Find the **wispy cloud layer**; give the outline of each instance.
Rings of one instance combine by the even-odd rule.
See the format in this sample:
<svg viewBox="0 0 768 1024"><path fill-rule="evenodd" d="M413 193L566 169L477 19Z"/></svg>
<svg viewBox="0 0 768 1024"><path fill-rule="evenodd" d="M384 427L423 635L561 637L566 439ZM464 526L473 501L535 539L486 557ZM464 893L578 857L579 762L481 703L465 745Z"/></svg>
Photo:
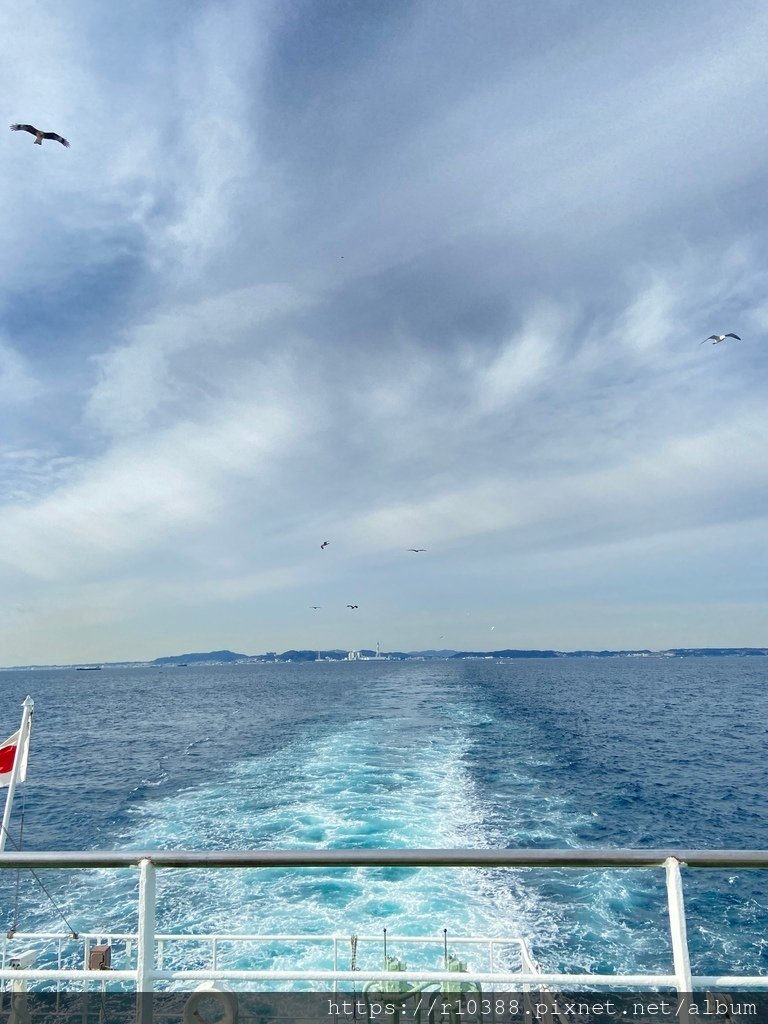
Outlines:
<svg viewBox="0 0 768 1024"><path fill-rule="evenodd" d="M0 664L140 657L211 646L253 651L294 646L626 646L764 644L766 551L758 542L766 506L768 259L763 230L766 162L762 123L766 13L758 4L649 4L641 11L552 2L532 9L419 2L387 5L232 3L134 5L109 17L87 4L38 4L23 19L5 10L0 28L15 43L0 76L10 121L39 123L71 138L70 151L9 133L0 204L6 238L0 273ZM700 345L707 334L740 333L741 343Z"/></svg>

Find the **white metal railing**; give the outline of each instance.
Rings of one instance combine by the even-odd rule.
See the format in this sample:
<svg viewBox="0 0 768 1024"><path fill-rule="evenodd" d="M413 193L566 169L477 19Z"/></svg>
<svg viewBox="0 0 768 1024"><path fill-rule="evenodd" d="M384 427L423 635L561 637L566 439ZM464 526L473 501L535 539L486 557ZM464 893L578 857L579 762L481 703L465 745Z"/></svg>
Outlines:
<svg viewBox="0 0 768 1024"><path fill-rule="evenodd" d="M692 976L688 950L681 868L768 868L768 851L540 850L324 850L256 851L203 851L0 853L0 870L23 868L139 868L137 933L91 933L79 937L84 949L83 968L64 966L62 949L67 937L57 933L14 933L14 944L27 940L56 942L56 967L11 967L9 939L3 944L0 982L12 981L15 988L35 983L126 983L139 992L154 992L156 984L185 983L191 987L204 981L264 983L314 982L326 987L382 981L383 970L344 970L339 965L339 942L349 942L349 936L156 933L156 871L172 868L376 867L575 868L665 868L673 967L671 973L605 974L543 972L520 937L451 937L451 944L486 945L489 963L488 970L461 970L460 982L520 990L532 985L558 989L619 987L639 989L671 988L681 993L714 988L746 988L768 991L768 975ZM221 942L299 941L332 943L333 969L220 969L217 958ZM94 970L88 968L88 951L93 940L124 941L128 960L136 962L126 969ZM201 968L164 967L166 945L181 942L210 942L210 966ZM457 972L448 970L398 969L396 982L429 983L457 983ZM499 945L517 945L520 958L520 970L499 969L495 953ZM392 942L438 942L442 936L391 936ZM360 936L359 941L381 940L381 936Z"/></svg>
<svg viewBox="0 0 768 1024"><path fill-rule="evenodd" d="M356 942L360 958L364 947L369 960L383 948L383 934L360 933L353 936L340 934L188 933L156 933L155 938L156 976L164 971L164 963L170 946L172 960L177 962L184 957L183 947L201 949L210 966L202 970L215 972L215 980L221 980L224 975L218 965L221 946L251 948L279 943L284 946L320 947L322 958L333 963L332 976L338 980L347 974L341 966L342 959L349 961L351 938ZM81 961L83 968L69 968L81 980L88 971L89 953L95 944L109 944L114 958L134 963L138 934L129 932L81 932L76 935L54 932L34 932L16 931L11 938L3 936L0 952L0 969L12 971L11 978L16 985L25 977L25 972L9 966L14 952L31 944L54 946L50 956L55 956L57 980L65 974L64 961ZM540 969L523 937L446 935L402 935L389 932L386 937L389 948L401 951L403 947L422 947L417 951L431 950L434 959L443 958L448 945L454 958L459 951L468 957L472 949L481 950L492 974L499 960L508 960L510 947L520 965L520 973L538 974ZM120 971L99 971L97 977L102 986L118 979L133 981L137 973L136 967ZM353 977L359 982L371 974L381 980L382 968L366 972L355 968ZM276 975L284 979L285 973L273 970L261 972L246 969L248 979L259 973L273 980ZM407 973L398 971L395 980L399 981ZM187 969L183 970L185 978L193 974ZM462 971L461 980L469 976ZM450 977L456 981L455 972Z"/></svg>

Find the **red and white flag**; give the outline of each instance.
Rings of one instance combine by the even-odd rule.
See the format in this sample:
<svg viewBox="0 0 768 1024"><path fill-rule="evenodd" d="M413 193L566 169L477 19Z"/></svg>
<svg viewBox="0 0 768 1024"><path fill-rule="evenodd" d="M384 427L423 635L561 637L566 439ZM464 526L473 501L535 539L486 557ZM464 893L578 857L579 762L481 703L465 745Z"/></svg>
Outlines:
<svg viewBox="0 0 768 1024"><path fill-rule="evenodd" d="M18 730L0 745L0 787L4 787L9 785L16 757L19 756L19 751L21 730ZM29 748L29 729L27 734L20 753L21 758L17 782L24 782L26 777Z"/></svg>

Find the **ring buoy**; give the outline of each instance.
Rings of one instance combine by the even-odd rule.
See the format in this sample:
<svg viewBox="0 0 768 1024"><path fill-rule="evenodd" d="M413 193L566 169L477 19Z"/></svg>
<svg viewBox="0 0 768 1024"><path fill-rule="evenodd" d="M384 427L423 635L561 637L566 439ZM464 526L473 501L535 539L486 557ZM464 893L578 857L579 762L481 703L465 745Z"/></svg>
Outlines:
<svg viewBox="0 0 768 1024"><path fill-rule="evenodd" d="M184 1007L183 1016L184 1024L238 1024L238 1002L235 994L218 983L214 982L206 982L197 987L188 999ZM198 1008L204 1001L208 1001L212 999L218 1001L223 1008L223 1015L215 1021L208 1019L199 1012Z"/></svg>

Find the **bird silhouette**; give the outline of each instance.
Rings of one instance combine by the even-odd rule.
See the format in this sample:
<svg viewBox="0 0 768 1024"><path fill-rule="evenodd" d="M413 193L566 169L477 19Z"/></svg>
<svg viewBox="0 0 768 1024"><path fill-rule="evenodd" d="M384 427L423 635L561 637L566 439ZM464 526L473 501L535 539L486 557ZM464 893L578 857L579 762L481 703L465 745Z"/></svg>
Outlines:
<svg viewBox="0 0 768 1024"><path fill-rule="evenodd" d="M14 124L9 127L13 131L25 131L36 136L34 144L42 145L43 139L57 141L67 148L71 145L66 139L55 133L51 132L44 132L35 128L34 126L26 124Z"/></svg>
<svg viewBox="0 0 768 1024"><path fill-rule="evenodd" d="M346 607L350 609L356 609L359 607L355 604L347 604Z"/></svg>
<svg viewBox="0 0 768 1024"><path fill-rule="evenodd" d="M320 606L309 606L314 610L318 610L322 607Z"/></svg>
<svg viewBox="0 0 768 1024"><path fill-rule="evenodd" d="M426 551L426 549L420 548L418 549L412 548L407 550L416 553L422 552Z"/></svg>
<svg viewBox="0 0 768 1024"><path fill-rule="evenodd" d="M324 541L321 545L321 550L328 546L329 544L329 542L328 541Z"/></svg>
<svg viewBox="0 0 768 1024"><path fill-rule="evenodd" d="M699 344L703 344L708 341L713 340L713 344L717 344L723 342L727 338L733 338L737 340L742 340L739 336L733 333L721 335L712 335L705 339Z"/></svg>

